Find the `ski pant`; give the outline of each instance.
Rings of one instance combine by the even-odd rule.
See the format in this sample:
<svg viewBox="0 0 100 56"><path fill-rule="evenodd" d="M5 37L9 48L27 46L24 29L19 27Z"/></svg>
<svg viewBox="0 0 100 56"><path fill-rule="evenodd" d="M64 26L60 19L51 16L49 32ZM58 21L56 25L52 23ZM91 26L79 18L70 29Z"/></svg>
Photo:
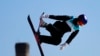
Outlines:
<svg viewBox="0 0 100 56"><path fill-rule="evenodd" d="M63 35L57 28L56 30L56 26L55 28L52 24L48 24L48 26L46 26L46 30L48 30L50 32L51 36L42 35L38 36L40 37L40 42L43 43L41 42L51 44L53 45L57 45L60 44L62 35Z"/></svg>

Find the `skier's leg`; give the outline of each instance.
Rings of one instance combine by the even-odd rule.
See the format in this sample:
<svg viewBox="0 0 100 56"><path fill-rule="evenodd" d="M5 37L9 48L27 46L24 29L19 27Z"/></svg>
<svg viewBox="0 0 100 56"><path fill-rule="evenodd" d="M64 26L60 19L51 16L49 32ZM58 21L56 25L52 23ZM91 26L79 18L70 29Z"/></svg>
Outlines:
<svg viewBox="0 0 100 56"><path fill-rule="evenodd" d="M55 27L50 24L49 23L46 27L46 29L50 32L51 36L48 36L40 35L40 41L46 43L50 44L57 45L61 42L61 39L62 35L57 31Z"/></svg>
<svg viewBox="0 0 100 56"><path fill-rule="evenodd" d="M60 34L59 33L58 29L51 24L47 24L42 20L41 19L40 26L41 27L47 28L45 29L48 30L50 32L51 36L48 36L40 35L40 42L48 43L49 44L58 45L61 41L61 39L62 35Z"/></svg>
<svg viewBox="0 0 100 56"><path fill-rule="evenodd" d="M49 36L40 35L40 41L41 43L45 43L49 44L56 45L60 44L61 40L62 39L57 39L53 37Z"/></svg>
<svg viewBox="0 0 100 56"><path fill-rule="evenodd" d="M51 24L48 24L42 20L40 20L40 27L45 28L47 29L45 30L48 30L52 36L59 35L56 33L59 33L59 31L56 27Z"/></svg>
<svg viewBox="0 0 100 56"><path fill-rule="evenodd" d="M51 24L49 24L46 26L46 30L48 30L50 32L51 36L56 37L59 35L59 30Z"/></svg>

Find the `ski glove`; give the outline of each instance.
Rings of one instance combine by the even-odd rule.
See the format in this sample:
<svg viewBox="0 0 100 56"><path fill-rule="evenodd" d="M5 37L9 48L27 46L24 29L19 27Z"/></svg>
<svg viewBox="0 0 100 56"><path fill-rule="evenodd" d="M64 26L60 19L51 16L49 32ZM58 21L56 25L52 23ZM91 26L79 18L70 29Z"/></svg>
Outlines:
<svg viewBox="0 0 100 56"><path fill-rule="evenodd" d="M63 50L68 44L69 43L64 43L60 45L60 47L61 45L60 50Z"/></svg>
<svg viewBox="0 0 100 56"><path fill-rule="evenodd" d="M49 18L49 15L45 14L47 15L43 15L42 18Z"/></svg>

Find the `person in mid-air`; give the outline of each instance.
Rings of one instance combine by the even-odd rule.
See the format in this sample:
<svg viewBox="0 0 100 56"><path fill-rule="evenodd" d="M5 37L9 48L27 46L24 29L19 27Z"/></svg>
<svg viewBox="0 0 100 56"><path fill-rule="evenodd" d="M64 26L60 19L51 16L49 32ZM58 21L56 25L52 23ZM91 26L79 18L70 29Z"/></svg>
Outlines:
<svg viewBox="0 0 100 56"><path fill-rule="evenodd" d="M68 32L71 32L70 36L68 38L65 42L66 43L61 44L61 48L59 49L63 49L64 46L65 48L65 46L70 44L71 42L79 32L79 28L80 30L79 26L85 26L83 25L87 24L87 19L85 15L84 14L80 14L79 16L74 18L73 16L63 15L43 15L42 18L46 18L51 19L58 20L53 24L47 24L47 23L43 21L43 19L40 21L40 27L46 28L47 31L49 31L51 35L49 36L45 35L41 35L41 33L39 36L41 44L42 43L46 43L54 45L59 45L61 42L63 35Z"/></svg>

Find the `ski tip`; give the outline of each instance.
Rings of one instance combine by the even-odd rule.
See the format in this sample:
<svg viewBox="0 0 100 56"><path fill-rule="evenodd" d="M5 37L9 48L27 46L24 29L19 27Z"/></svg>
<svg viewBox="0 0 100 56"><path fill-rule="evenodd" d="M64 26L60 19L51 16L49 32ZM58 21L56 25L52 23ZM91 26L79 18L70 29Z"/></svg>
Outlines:
<svg viewBox="0 0 100 56"><path fill-rule="evenodd" d="M31 15L28 15L28 19L30 16Z"/></svg>
<svg viewBox="0 0 100 56"><path fill-rule="evenodd" d="M30 15L28 15L27 19L30 23L30 20L31 22Z"/></svg>
<svg viewBox="0 0 100 56"><path fill-rule="evenodd" d="M28 15L27 19L30 19L30 15Z"/></svg>
<svg viewBox="0 0 100 56"><path fill-rule="evenodd" d="M42 13L42 14L43 15L45 12Z"/></svg>

